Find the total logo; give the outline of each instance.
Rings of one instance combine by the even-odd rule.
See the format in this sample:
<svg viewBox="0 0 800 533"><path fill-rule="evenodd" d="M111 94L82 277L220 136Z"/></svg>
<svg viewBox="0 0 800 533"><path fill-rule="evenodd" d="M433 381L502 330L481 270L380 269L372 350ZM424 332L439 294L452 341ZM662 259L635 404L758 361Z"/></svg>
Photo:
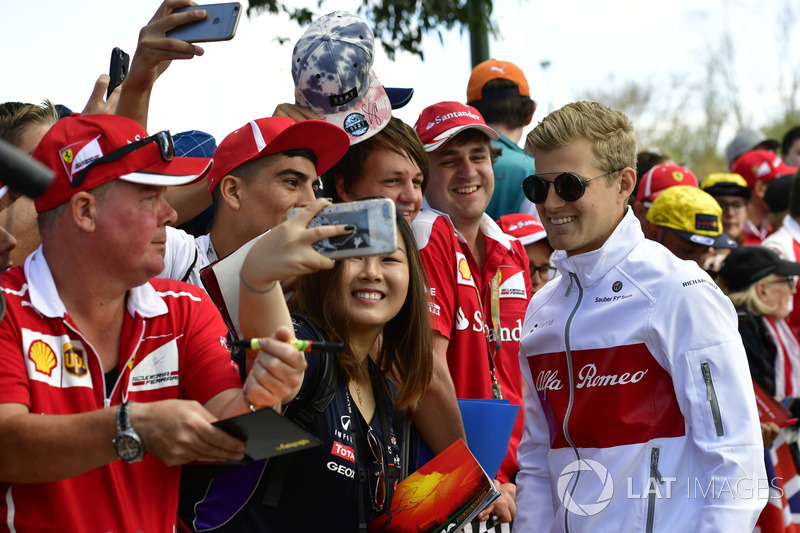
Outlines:
<svg viewBox="0 0 800 533"><path fill-rule="evenodd" d="M496 342L496 337L494 330L483 321L481 310L476 310L473 315L473 323L468 319L464 313L463 308L459 307L456 316L456 322L455 326L457 331L464 331L468 329L477 332L483 331L488 337L490 342ZM521 340L522 319L517 319L515 328L500 327L500 337L502 342L517 341Z"/></svg>
<svg viewBox="0 0 800 533"><path fill-rule="evenodd" d="M612 477L604 466L598 462L587 459L581 459L569 463L560 473L557 484L558 496L567 511L579 516L592 516L598 514L608 506L613 495L614 486ZM581 486L579 501L574 498L577 484ZM592 499L593 494L597 494L596 498ZM588 498L588 502L583 500Z"/></svg>

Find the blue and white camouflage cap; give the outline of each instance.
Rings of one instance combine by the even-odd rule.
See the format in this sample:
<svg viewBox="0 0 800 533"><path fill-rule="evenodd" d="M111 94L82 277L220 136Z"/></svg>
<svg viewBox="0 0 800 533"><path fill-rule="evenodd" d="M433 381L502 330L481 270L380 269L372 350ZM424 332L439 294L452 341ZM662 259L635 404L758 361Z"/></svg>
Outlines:
<svg viewBox="0 0 800 533"><path fill-rule="evenodd" d="M392 105L386 92L372 70L374 45L374 36L372 30L362 18L344 11L336 11L314 21L295 45L292 58L292 73L295 85L296 103L311 108L324 120L339 126L345 130L350 137L351 145L367 139L382 129L390 121Z"/></svg>

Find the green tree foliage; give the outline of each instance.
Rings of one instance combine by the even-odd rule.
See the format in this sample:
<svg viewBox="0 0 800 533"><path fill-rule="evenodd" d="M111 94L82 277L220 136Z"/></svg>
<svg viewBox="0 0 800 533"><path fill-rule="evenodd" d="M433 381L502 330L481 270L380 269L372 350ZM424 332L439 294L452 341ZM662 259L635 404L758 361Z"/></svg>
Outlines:
<svg viewBox="0 0 800 533"><path fill-rule="evenodd" d="M494 33L490 17L493 7L493 0L418 0L414 1L390 0L363 0L358 10L358 14L370 22L388 57L393 60L397 51L407 51L424 59L421 43L423 35L435 32L442 41L442 31L467 28L472 32ZM337 9L335 2L317 1L318 14L306 8L297 8L290 6L288 2L276 0L250 0L249 16L264 12L273 14L284 13L301 26L305 26L318 16L324 13L323 6L331 11ZM475 9L476 3L483 3L485 9ZM283 43L287 38L277 37Z"/></svg>

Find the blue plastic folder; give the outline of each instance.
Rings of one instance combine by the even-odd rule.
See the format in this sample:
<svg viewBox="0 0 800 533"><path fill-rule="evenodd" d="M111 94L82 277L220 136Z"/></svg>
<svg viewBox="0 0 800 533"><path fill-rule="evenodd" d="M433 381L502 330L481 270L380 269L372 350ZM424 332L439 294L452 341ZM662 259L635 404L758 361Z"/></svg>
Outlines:
<svg viewBox="0 0 800 533"><path fill-rule="evenodd" d="M457 399L464 424L469 449L489 476L494 479L507 452L511 434L517 414L520 406L509 404L509 400L479 399ZM413 471L433 458L433 454L419 434L415 432L414 441Z"/></svg>

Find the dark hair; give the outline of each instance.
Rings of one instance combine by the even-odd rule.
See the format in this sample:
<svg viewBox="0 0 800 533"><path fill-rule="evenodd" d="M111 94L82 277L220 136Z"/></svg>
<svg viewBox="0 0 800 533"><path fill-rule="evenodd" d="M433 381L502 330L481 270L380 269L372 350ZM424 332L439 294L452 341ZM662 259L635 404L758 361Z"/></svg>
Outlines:
<svg viewBox="0 0 800 533"><path fill-rule="evenodd" d="M481 114L487 123L501 124L513 129L525 126L527 122L535 103L530 97L522 96L518 94L499 98L482 99L468 104L476 108ZM483 87L482 91L504 91L519 87L514 82L506 79L499 78L488 81Z"/></svg>
<svg viewBox="0 0 800 533"><path fill-rule="evenodd" d="M495 147L490 138L482 131L475 128L468 128L460 132L443 145L439 149L451 143L455 145L459 146L467 142L476 141L482 141L487 143L492 165L496 162L497 158L502 155L502 148Z"/></svg>
<svg viewBox="0 0 800 533"><path fill-rule="evenodd" d="M335 202L343 202L336 189L335 179L339 176L344 177L344 188L349 192L354 184L364 177L363 170L367 160L375 148L382 147L407 157L419 167L423 175L422 194L426 190L429 173L428 158L423 146L415 130L396 117L392 117L387 125L375 135L350 147L342 158L330 169L321 176L323 196L331 198Z"/></svg>
<svg viewBox="0 0 800 533"><path fill-rule="evenodd" d="M637 159L636 172L637 180L630 197L631 203L635 200L640 182L641 178L650 170L655 166L663 164L672 159L671 155L657 148L650 148L637 153Z"/></svg>
<svg viewBox="0 0 800 533"><path fill-rule="evenodd" d="M800 220L800 184L798 183L800 180L800 170L797 171L791 179L791 183L789 195L789 203L788 207L789 211L789 215L793 218Z"/></svg>
<svg viewBox="0 0 800 533"><path fill-rule="evenodd" d="M249 160L231 170L228 174L234 175L247 182L252 182L257 179L260 162L265 159L280 155L283 155L291 158L298 157L303 157L311 161L316 168L319 160L313 150L305 148L299 148L297 149L291 149L261 157ZM213 210L216 212L221 201L221 195L219 182L212 191L212 202Z"/></svg>
<svg viewBox="0 0 800 533"><path fill-rule="evenodd" d="M784 158L787 155L791 147L797 139L800 139L800 126L796 126L788 131L784 136L782 140L781 147L781 153Z"/></svg>
<svg viewBox="0 0 800 533"><path fill-rule="evenodd" d="M429 385L432 374L433 356L432 337L426 292L426 279L421 260L410 225L403 217L397 215L397 225L408 257L409 279L408 290L404 304L398 314L386 323L383 329L377 363L384 374L396 377L399 382L400 395L396 402L399 408L413 407ZM337 261L333 269L320 271L298 277L290 306L292 311L303 315L320 328L332 340L345 343L346 349L337 356L339 367L348 380L353 379L366 380L366 373L352 354L349 330L350 319L343 292L345 288L342 284L342 261Z"/></svg>

